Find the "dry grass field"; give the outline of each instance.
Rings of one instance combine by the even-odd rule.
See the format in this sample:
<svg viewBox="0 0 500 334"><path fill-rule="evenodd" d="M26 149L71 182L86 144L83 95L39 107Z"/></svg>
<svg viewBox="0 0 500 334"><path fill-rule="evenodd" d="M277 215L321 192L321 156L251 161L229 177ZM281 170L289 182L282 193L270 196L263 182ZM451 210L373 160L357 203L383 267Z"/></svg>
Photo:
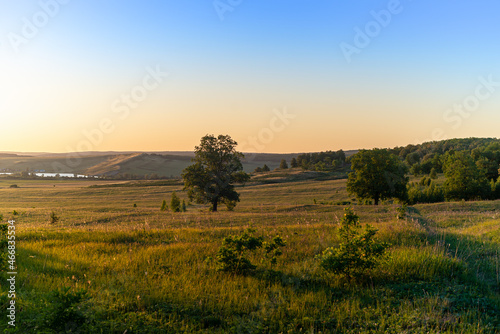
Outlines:
<svg viewBox="0 0 500 334"><path fill-rule="evenodd" d="M7 328L7 320L0 321L0 328L6 332L31 333L347 333L498 333L500 329L500 253L500 201L454 202L411 206L406 219L396 219L396 204L388 202L378 206L357 205L346 193L344 180L298 180L276 183L254 182L240 188L241 201L232 213L222 208L218 213L209 213L206 206L190 204L183 214L160 210L162 200L169 202L172 191L188 201L179 181L130 183L93 180L2 180L0 184L0 211L5 221L15 219L18 275L16 282L17 304L16 329ZM315 257L328 247L339 245L338 224L349 201L363 224L369 223L378 229L377 239L391 243L386 259L362 279L352 282L324 271ZM249 226L266 240L279 234L287 243L275 267L262 260L262 253L250 254L249 259L259 268L251 274L239 275L217 271L216 254L225 237L242 233ZM3 309L7 309L7 283L3 277L0 299ZM51 212L60 219L51 223ZM15 182L19 188L9 188Z"/></svg>

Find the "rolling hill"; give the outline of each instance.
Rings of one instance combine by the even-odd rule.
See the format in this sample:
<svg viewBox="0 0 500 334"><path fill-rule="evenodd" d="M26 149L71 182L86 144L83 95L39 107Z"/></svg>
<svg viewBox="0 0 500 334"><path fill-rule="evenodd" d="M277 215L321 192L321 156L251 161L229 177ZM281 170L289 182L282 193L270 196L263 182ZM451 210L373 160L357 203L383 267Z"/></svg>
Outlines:
<svg viewBox="0 0 500 334"><path fill-rule="evenodd" d="M0 153L0 172L40 171L56 173L70 173L101 176L112 176L118 174L133 174L141 176L155 174L161 177L179 177L183 169L191 164L191 160L194 156L194 152L95 152L73 153L42 153L38 154L22 153L6 153ZM298 154L285 154L247 153L242 162L245 172L251 172L257 167L262 167L265 163L272 169L278 167L282 159L289 161ZM348 156L356 151L346 152Z"/></svg>

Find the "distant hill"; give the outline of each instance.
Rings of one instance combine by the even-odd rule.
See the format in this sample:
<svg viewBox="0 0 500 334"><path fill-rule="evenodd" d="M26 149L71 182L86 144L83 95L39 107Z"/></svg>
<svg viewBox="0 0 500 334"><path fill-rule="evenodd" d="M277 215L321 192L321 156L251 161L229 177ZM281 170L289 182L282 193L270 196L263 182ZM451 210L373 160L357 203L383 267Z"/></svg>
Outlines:
<svg viewBox="0 0 500 334"><path fill-rule="evenodd" d="M42 153L29 156L24 153L6 153L0 156L0 171L10 171L14 172L27 171L40 171L60 173L70 173L101 176L105 175L112 176L118 174L135 174L141 176L155 174L161 177L179 177L183 169L192 164L191 160L194 156L194 152L86 152L84 153ZM281 159L290 160L298 154L259 154L247 153L243 163L245 172L251 172L257 167L262 167L265 163L272 169L279 166Z"/></svg>
<svg viewBox="0 0 500 334"><path fill-rule="evenodd" d="M132 151L120 152L110 151L108 152L59 153L48 153L0 152L0 171L40 171L62 173L73 173L89 175L108 176L119 174L133 174L141 176L155 174L161 177L179 177L183 169L191 164L191 160L194 156L193 152L181 151L136 152ZM500 147L500 140L495 138L465 138L461 139L452 139L394 148L389 150L403 159L412 153L419 156L422 162L436 154L441 154L450 150L472 150L478 148L487 148ZM302 153L277 154L261 153L245 153L245 159L242 160L245 172L252 172L257 167L261 167L265 164L274 169L279 166L281 159L288 161ZM359 152L358 150L344 151L347 157Z"/></svg>

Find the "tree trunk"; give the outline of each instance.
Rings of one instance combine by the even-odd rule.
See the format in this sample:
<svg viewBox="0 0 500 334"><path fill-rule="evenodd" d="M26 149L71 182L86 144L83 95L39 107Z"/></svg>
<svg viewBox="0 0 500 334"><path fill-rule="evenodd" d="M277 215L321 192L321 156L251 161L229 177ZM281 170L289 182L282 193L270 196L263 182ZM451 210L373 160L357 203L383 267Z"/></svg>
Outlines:
<svg viewBox="0 0 500 334"><path fill-rule="evenodd" d="M377 205L379 204L379 197L375 197L374 200L374 204Z"/></svg>
<svg viewBox="0 0 500 334"><path fill-rule="evenodd" d="M218 200L219 199L217 199L213 201L212 204L212 212L217 212Z"/></svg>

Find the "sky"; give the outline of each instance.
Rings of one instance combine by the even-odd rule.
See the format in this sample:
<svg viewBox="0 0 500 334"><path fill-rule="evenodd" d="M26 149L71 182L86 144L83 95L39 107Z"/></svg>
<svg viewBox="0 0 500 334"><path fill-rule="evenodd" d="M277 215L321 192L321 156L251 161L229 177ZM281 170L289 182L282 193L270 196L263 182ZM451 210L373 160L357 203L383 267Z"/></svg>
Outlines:
<svg viewBox="0 0 500 334"><path fill-rule="evenodd" d="M466 1L395 0L385 1L269 0L193 0L189 1L69 0L12 1L0 0L0 88L1 132L0 151L33 152L117 151L192 151L205 134L228 134L239 143L238 150L245 152L289 153L399 146L449 138L476 137L499 137L500 112L500 44L498 40L500 2L492 0Z"/></svg>

